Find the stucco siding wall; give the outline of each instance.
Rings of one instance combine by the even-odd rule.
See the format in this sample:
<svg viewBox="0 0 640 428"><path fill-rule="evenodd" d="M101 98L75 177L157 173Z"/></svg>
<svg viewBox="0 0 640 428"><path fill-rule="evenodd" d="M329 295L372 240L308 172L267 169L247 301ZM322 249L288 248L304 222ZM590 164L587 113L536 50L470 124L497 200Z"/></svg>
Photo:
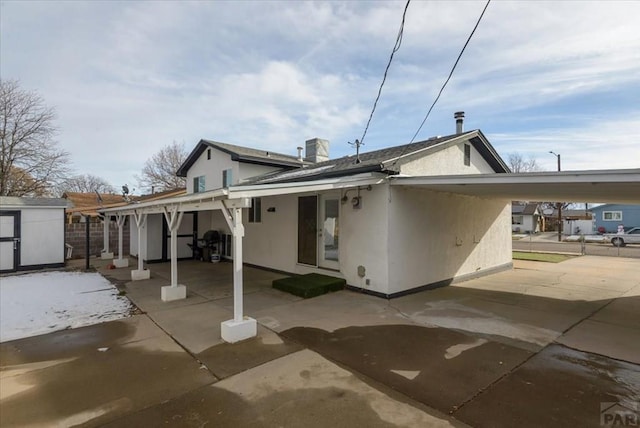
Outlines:
<svg viewBox="0 0 640 428"><path fill-rule="evenodd" d="M389 221L389 284L390 294L510 264L512 257L512 245L510 229L511 219L511 208L509 200L494 200L415 189L396 187L392 187Z"/></svg>
<svg viewBox="0 0 640 428"><path fill-rule="evenodd" d="M344 204L340 204L339 237L339 272L297 264L297 245L298 197L311 195L307 194L266 197L262 199L262 223L248 223L246 213L243 222L245 226L244 251L244 259L248 263L288 272L302 274L312 272L344 277L349 285L360 287L387 294L388 275L387 262L388 254L387 235L388 185L373 187L372 191L361 190L362 208L354 209L349 201L356 193L352 189L347 195L350 199ZM358 277L357 269L360 265L365 267L366 277ZM276 212L267 212L267 207L274 207ZM338 192L330 194L339 198L343 195ZM366 285L366 278L371 282Z"/></svg>
<svg viewBox="0 0 640 428"><path fill-rule="evenodd" d="M243 210L243 222L245 229L245 236L243 242L244 262L292 273L296 272L297 256L297 196L285 196L262 197L262 221L258 223L248 223L248 209ZM274 207L276 212L267 212L268 207ZM220 221L224 222L224 218L220 217Z"/></svg>
<svg viewBox="0 0 640 428"><path fill-rule="evenodd" d="M389 224L388 220L389 210L389 186L385 184L373 186L372 191L361 190L362 204L361 209L354 209L349 201L341 205L340 242L340 250L341 270L348 284L354 286L381 293L388 294L389 273L388 262L390 256L388 240ZM363 266L365 270L365 278L358 277L357 266ZM349 199L356 195L355 191L351 190L348 194ZM370 284L365 284L368 278Z"/></svg>
<svg viewBox="0 0 640 428"><path fill-rule="evenodd" d="M64 209L46 209L25 209L21 210L21 233L20 256L20 266L51 264L64 263L65 252L64 254L65 233L64 222Z"/></svg>
<svg viewBox="0 0 640 428"><path fill-rule="evenodd" d="M211 159L207 159L207 148L188 170L186 183L187 193L193 193L193 181L194 177L205 176L205 191L222 188L222 171L230 168L233 169L232 177L235 184L238 180L238 162L232 161L230 155L212 148L211 151Z"/></svg>
<svg viewBox="0 0 640 428"><path fill-rule="evenodd" d="M428 176L439 175L489 173L494 172L490 165L487 163L471 144L471 153L470 166L464 165L464 143L460 143L456 145L427 155L426 151L424 156L420 158L406 163L400 167L401 174L417 176Z"/></svg>

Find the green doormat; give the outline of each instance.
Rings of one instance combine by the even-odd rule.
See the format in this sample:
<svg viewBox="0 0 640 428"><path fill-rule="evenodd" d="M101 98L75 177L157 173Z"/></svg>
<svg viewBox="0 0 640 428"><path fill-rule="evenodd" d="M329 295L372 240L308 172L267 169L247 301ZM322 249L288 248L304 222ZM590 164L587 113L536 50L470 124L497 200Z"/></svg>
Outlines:
<svg viewBox="0 0 640 428"><path fill-rule="evenodd" d="M305 298L309 298L325 294L331 291L337 291L343 289L346 284L344 279L313 273L304 275L279 279L273 281L273 288L298 296Z"/></svg>

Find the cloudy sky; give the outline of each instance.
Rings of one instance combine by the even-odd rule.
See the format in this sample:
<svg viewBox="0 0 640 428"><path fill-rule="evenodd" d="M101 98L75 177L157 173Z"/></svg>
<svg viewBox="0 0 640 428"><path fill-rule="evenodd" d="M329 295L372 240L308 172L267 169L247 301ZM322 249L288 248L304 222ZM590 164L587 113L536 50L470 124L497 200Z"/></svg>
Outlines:
<svg viewBox="0 0 640 428"><path fill-rule="evenodd" d="M361 137L398 31L405 1L294 2L242 1L195 2L1 1L0 71L2 79L18 79L24 89L37 91L57 112L58 144L71 153L75 172L99 175L118 188L125 183L136 188L134 177L152 154L173 141L184 142L189 150L202 138L293 154L304 141L315 136L331 140L330 157L346 156L354 150L346 143ZM417 138L455 133L454 111L466 111L465 129L481 129L504 158L515 152L534 158L545 170L554 170L556 158L547 152L561 153L563 169L640 168L640 10L639 1L529 1L493 1L434 111ZM367 151L409 142L434 99L483 8L484 1L413 1L409 6L402 45L395 58L362 150Z"/></svg>

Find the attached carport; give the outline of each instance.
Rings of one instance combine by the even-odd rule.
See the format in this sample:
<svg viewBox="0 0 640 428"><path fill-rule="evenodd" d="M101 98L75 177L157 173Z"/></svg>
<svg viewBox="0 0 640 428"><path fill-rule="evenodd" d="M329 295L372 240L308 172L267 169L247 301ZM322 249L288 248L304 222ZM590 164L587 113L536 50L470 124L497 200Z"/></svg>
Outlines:
<svg viewBox="0 0 640 428"><path fill-rule="evenodd" d="M423 189L488 198L498 198L516 200L608 203L640 203L640 169L627 169L623 170L604 170L491 174L462 175L454 176L424 176L418 177L390 176L390 185L397 186L418 187Z"/></svg>

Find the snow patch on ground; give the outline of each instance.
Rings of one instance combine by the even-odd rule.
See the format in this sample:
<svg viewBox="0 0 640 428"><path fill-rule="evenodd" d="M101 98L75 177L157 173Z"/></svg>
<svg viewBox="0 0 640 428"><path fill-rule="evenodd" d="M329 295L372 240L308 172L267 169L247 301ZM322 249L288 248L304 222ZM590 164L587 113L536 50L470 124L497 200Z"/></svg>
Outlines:
<svg viewBox="0 0 640 428"><path fill-rule="evenodd" d="M131 303L126 297L118 296L118 289L98 273L66 272L43 272L39 273L0 277L0 342L4 342L70 328L74 328L128 317L132 309Z"/></svg>

